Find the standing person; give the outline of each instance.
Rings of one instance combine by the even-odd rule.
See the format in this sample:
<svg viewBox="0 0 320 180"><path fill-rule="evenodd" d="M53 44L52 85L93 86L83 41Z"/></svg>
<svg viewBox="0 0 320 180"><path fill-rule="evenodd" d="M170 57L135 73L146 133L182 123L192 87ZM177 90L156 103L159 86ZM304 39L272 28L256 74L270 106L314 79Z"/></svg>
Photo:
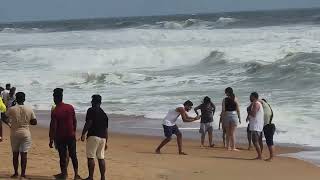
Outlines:
<svg viewBox="0 0 320 180"><path fill-rule="evenodd" d="M13 155L13 160L14 174L10 178L18 178L19 154L21 157L21 178L26 178L27 157L27 153L31 146L32 141L31 134L29 129L29 125L37 125L37 122L35 114L30 106L24 105L25 99L25 94L22 92L18 92L16 96L17 100L17 105L8 109L6 113L6 117L8 118L7 122L11 127L11 143Z"/></svg>
<svg viewBox="0 0 320 180"><path fill-rule="evenodd" d="M266 99L262 99L262 105L264 113L264 125L263 130L266 141L270 155L268 159L265 160L268 161L272 161L274 154L275 149L274 146L273 138L276 128L274 124L272 123L273 117L274 116L273 111L271 107L268 103Z"/></svg>
<svg viewBox="0 0 320 180"><path fill-rule="evenodd" d="M223 120L222 115L220 115L219 126L218 130L219 129L220 131L222 125L222 137L224 148L227 148L226 141L226 137L227 129L224 121Z"/></svg>
<svg viewBox="0 0 320 180"><path fill-rule="evenodd" d="M248 122L247 131L248 146L248 150L251 150L252 146L252 137L250 129L249 117L251 109L252 109L252 104L250 104L247 108L247 115L246 122Z"/></svg>
<svg viewBox="0 0 320 180"><path fill-rule="evenodd" d="M105 174L106 170L105 161L105 150L107 150L108 130L108 117L104 111L100 106L101 105L102 97L96 94L92 96L92 102L91 100L92 107L87 110L86 121L82 132L81 141L85 141L87 133L86 151L88 160L88 164L89 176L86 180L93 180L94 171L95 167L95 158L99 159L98 160L101 177L101 180L105 180Z"/></svg>
<svg viewBox="0 0 320 180"><path fill-rule="evenodd" d="M264 144L260 143L260 139L262 139L262 133L264 122L264 113L262 105L259 101L259 97L258 93L254 92L250 94L251 108L252 106L251 110L249 114L249 124L250 122L249 130L251 131L252 141L255 148L258 156L255 159L261 160L262 158L262 153L263 145Z"/></svg>
<svg viewBox="0 0 320 180"><path fill-rule="evenodd" d="M11 87L11 83L10 85L9 83L5 85L5 89L2 91L1 95L5 104L7 104L7 102L9 95Z"/></svg>
<svg viewBox="0 0 320 180"><path fill-rule="evenodd" d="M238 122L241 124L241 121L240 112L238 100L235 95L232 88L230 87L229 87L225 89L225 93L227 97L223 99L222 106L222 110L221 117L225 124L227 133L226 134L226 142L228 150L232 150L237 151L235 143L235 133Z"/></svg>
<svg viewBox="0 0 320 180"><path fill-rule="evenodd" d="M49 134L50 140L49 147L53 149L53 144L55 140L59 154L61 173L55 176L58 179L66 179L68 175L67 172L67 151L69 151L69 155L72 161L73 166L74 170L74 179L76 180L81 179L78 173L78 162L76 150L76 132L77 122L74 109L72 105L67 104L63 103L63 89L59 88L55 88L53 92L53 96L56 106L52 112L51 115L50 131Z"/></svg>
<svg viewBox="0 0 320 180"><path fill-rule="evenodd" d="M212 103L211 99L207 96L203 99L203 103L195 108L194 109L194 110L198 117L199 115L198 111L200 108L201 112L201 115L200 128L199 132L201 133L201 146L204 147L204 142L206 133L208 133L209 143L209 147L214 147L213 138L213 125L212 127L214 113L216 108L214 104Z"/></svg>
<svg viewBox="0 0 320 180"><path fill-rule="evenodd" d="M2 117L4 117L3 115L6 111L6 107L4 103L3 102L2 97L0 97L0 111L1 115L0 119L1 117L0 122L0 142L4 141L3 140L3 136L2 121ZM4 89L1 87L0 88L0 95Z"/></svg>
<svg viewBox="0 0 320 180"><path fill-rule="evenodd" d="M6 100L6 106L8 109L16 104L16 94L15 96L16 92L16 88L14 87L11 88Z"/></svg>
<svg viewBox="0 0 320 180"><path fill-rule="evenodd" d="M194 117L189 117L187 113L188 112L192 109L193 103L189 100L182 105L182 104L173 109L169 110L166 116L163 121L163 126L165 138L160 144L155 151L158 154L162 153L161 152L161 148L171 141L173 133L177 136L177 140L178 150L180 155L188 155L182 151L182 134L176 124L177 118L181 115L183 122L192 122L200 119L200 117L199 116L192 118Z"/></svg>

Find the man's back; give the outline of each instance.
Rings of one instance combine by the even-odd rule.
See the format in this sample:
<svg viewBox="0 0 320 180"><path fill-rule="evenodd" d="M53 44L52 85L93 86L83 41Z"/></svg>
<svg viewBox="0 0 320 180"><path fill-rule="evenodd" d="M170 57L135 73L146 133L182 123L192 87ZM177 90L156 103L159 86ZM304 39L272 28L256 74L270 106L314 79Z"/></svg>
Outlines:
<svg viewBox="0 0 320 180"><path fill-rule="evenodd" d="M76 125L76 121L75 112L73 106L68 104L63 103L59 103L52 112L51 117L54 124L53 125L55 128L55 138L61 139L62 138L74 137L75 135Z"/></svg>
<svg viewBox="0 0 320 180"><path fill-rule="evenodd" d="M105 112L100 107L94 108L92 107L88 109L86 117L86 121L91 120L92 122L92 124L88 131L88 137L91 136L96 136L102 138L106 138L106 130L108 127L108 118Z"/></svg>

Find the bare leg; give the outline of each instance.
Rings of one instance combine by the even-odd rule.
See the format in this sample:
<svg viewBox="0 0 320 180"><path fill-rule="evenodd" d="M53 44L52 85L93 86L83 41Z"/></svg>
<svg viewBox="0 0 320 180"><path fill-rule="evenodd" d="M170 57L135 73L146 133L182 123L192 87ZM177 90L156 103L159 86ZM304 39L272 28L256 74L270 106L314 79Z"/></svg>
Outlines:
<svg viewBox="0 0 320 180"><path fill-rule="evenodd" d="M230 136L231 146L232 150L236 150L236 149L235 140L236 142L235 138L235 134L236 126L232 125L231 124L230 132L231 138Z"/></svg>
<svg viewBox="0 0 320 180"><path fill-rule="evenodd" d="M13 152L13 160L14 174L10 177L13 178L18 178L19 173L18 175L19 158L19 152Z"/></svg>
<svg viewBox="0 0 320 180"><path fill-rule="evenodd" d="M262 139L263 137L262 132L259 137L259 145L261 150L261 154L263 151L263 140Z"/></svg>
<svg viewBox="0 0 320 180"><path fill-rule="evenodd" d="M227 149L230 150L231 150L231 148L230 144L231 142L230 143L231 140L231 127L229 124L228 127L226 129L226 141Z"/></svg>
<svg viewBox="0 0 320 180"><path fill-rule="evenodd" d="M169 138L165 138L160 144L157 148L155 152L158 154L160 154L161 150L161 148L171 141L171 137L167 137Z"/></svg>
<svg viewBox="0 0 320 180"><path fill-rule="evenodd" d="M205 135L205 133L201 133L201 146L204 147Z"/></svg>
<svg viewBox="0 0 320 180"><path fill-rule="evenodd" d="M106 169L105 160L104 159L100 159L98 160L101 177L101 180L105 180L106 179L105 176Z"/></svg>
<svg viewBox="0 0 320 180"><path fill-rule="evenodd" d="M254 133L252 138L254 146L258 155L257 158L254 158L260 160L262 159L262 155L259 143L259 141L258 143L259 139L258 135Z"/></svg>
<svg viewBox="0 0 320 180"><path fill-rule="evenodd" d="M223 128L222 138L223 140L224 148L228 147L226 145L226 136L227 132L226 128Z"/></svg>
<svg viewBox="0 0 320 180"><path fill-rule="evenodd" d="M24 172L26 172L27 162L27 152L22 152L24 153L20 153L21 159L21 177L25 177L24 178L26 177L26 173Z"/></svg>
<svg viewBox="0 0 320 180"><path fill-rule="evenodd" d="M212 147L214 147L213 138L213 132L212 131L208 131L209 142L209 146Z"/></svg>
<svg viewBox="0 0 320 180"><path fill-rule="evenodd" d="M267 159L265 160L268 161L272 161L274 156L274 153L275 149L273 145L272 146L268 146L269 152L270 153L270 157Z"/></svg>
<svg viewBox="0 0 320 180"><path fill-rule="evenodd" d="M88 168L89 174L88 178L85 179L87 180L93 180L94 171L95 167L95 163L93 158L88 158Z"/></svg>
<svg viewBox="0 0 320 180"><path fill-rule="evenodd" d="M177 138L177 142L179 154L182 155L188 155L182 151L182 135L180 132L176 134Z"/></svg>
<svg viewBox="0 0 320 180"><path fill-rule="evenodd" d="M251 150L252 146L252 142L251 131L248 130L247 133L248 145L249 143L248 148L248 150Z"/></svg>

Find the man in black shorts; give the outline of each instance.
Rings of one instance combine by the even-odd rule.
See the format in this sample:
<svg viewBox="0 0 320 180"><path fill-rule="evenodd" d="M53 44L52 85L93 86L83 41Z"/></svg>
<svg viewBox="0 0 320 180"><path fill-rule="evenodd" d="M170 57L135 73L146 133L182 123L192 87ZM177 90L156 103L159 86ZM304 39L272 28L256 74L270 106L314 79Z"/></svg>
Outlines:
<svg viewBox="0 0 320 180"><path fill-rule="evenodd" d="M273 117L273 111L271 107L264 98L261 101L264 112L264 126L263 130L267 145L269 150L270 156L266 161L270 161L273 159L274 155L275 148L274 147L273 137L276 129L275 125L272 123Z"/></svg>
<svg viewBox="0 0 320 180"><path fill-rule="evenodd" d="M157 148L155 152L160 155L160 152L161 148L171 141L172 136L174 133L177 137L177 141L179 153L181 155L188 155L182 151L182 135L177 125L176 124L177 118L181 115L183 122L192 122L200 119L200 116L195 117L193 118L188 116L187 112L191 110L193 105L193 103L192 102L188 100L183 104L177 106L177 107L170 110L169 111L164 119L163 124L164 134L166 138L163 140Z"/></svg>

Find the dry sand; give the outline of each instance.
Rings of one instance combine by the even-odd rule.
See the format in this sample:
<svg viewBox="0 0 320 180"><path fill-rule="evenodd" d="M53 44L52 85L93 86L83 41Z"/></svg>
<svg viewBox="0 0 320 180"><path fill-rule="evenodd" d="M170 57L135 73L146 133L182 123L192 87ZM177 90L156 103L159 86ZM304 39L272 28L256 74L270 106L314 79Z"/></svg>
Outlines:
<svg viewBox="0 0 320 180"><path fill-rule="evenodd" d="M231 152L219 147L211 149L209 148L199 148L199 141L184 140L184 151L189 154L186 156L177 155L176 141L175 139L162 150L163 155L153 154L155 148L160 142L162 138L154 137L114 134L110 134L109 147L106 157L107 167L107 176L109 180L187 180L210 179L221 179L226 180L230 179L245 180L268 180L272 179L291 180L298 180L302 179L311 180L318 180L320 176L320 171L318 167L302 161L290 158L282 157L276 157L273 162L268 162L257 160L250 160L256 156L254 151L241 150L240 152ZM29 153L27 174L32 179L53 179L52 175L59 173L59 166L58 153L53 149L49 149L48 144L48 129L38 127L32 128L33 146ZM12 172L10 144L9 132L8 128L4 128L4 140L0 145L0 179L10 179L9 177ZM85 143L78 141L78 153L80 176L87 177L87 169L85 153ZM282 147L277 149L277 153L285 153L298 151L298 149ZM98 168L96 163L95 179L99 179ZM72 167L70 163L69 170L69 176L73 176ZM265 152L264 157L268 157Z"/></svg>

